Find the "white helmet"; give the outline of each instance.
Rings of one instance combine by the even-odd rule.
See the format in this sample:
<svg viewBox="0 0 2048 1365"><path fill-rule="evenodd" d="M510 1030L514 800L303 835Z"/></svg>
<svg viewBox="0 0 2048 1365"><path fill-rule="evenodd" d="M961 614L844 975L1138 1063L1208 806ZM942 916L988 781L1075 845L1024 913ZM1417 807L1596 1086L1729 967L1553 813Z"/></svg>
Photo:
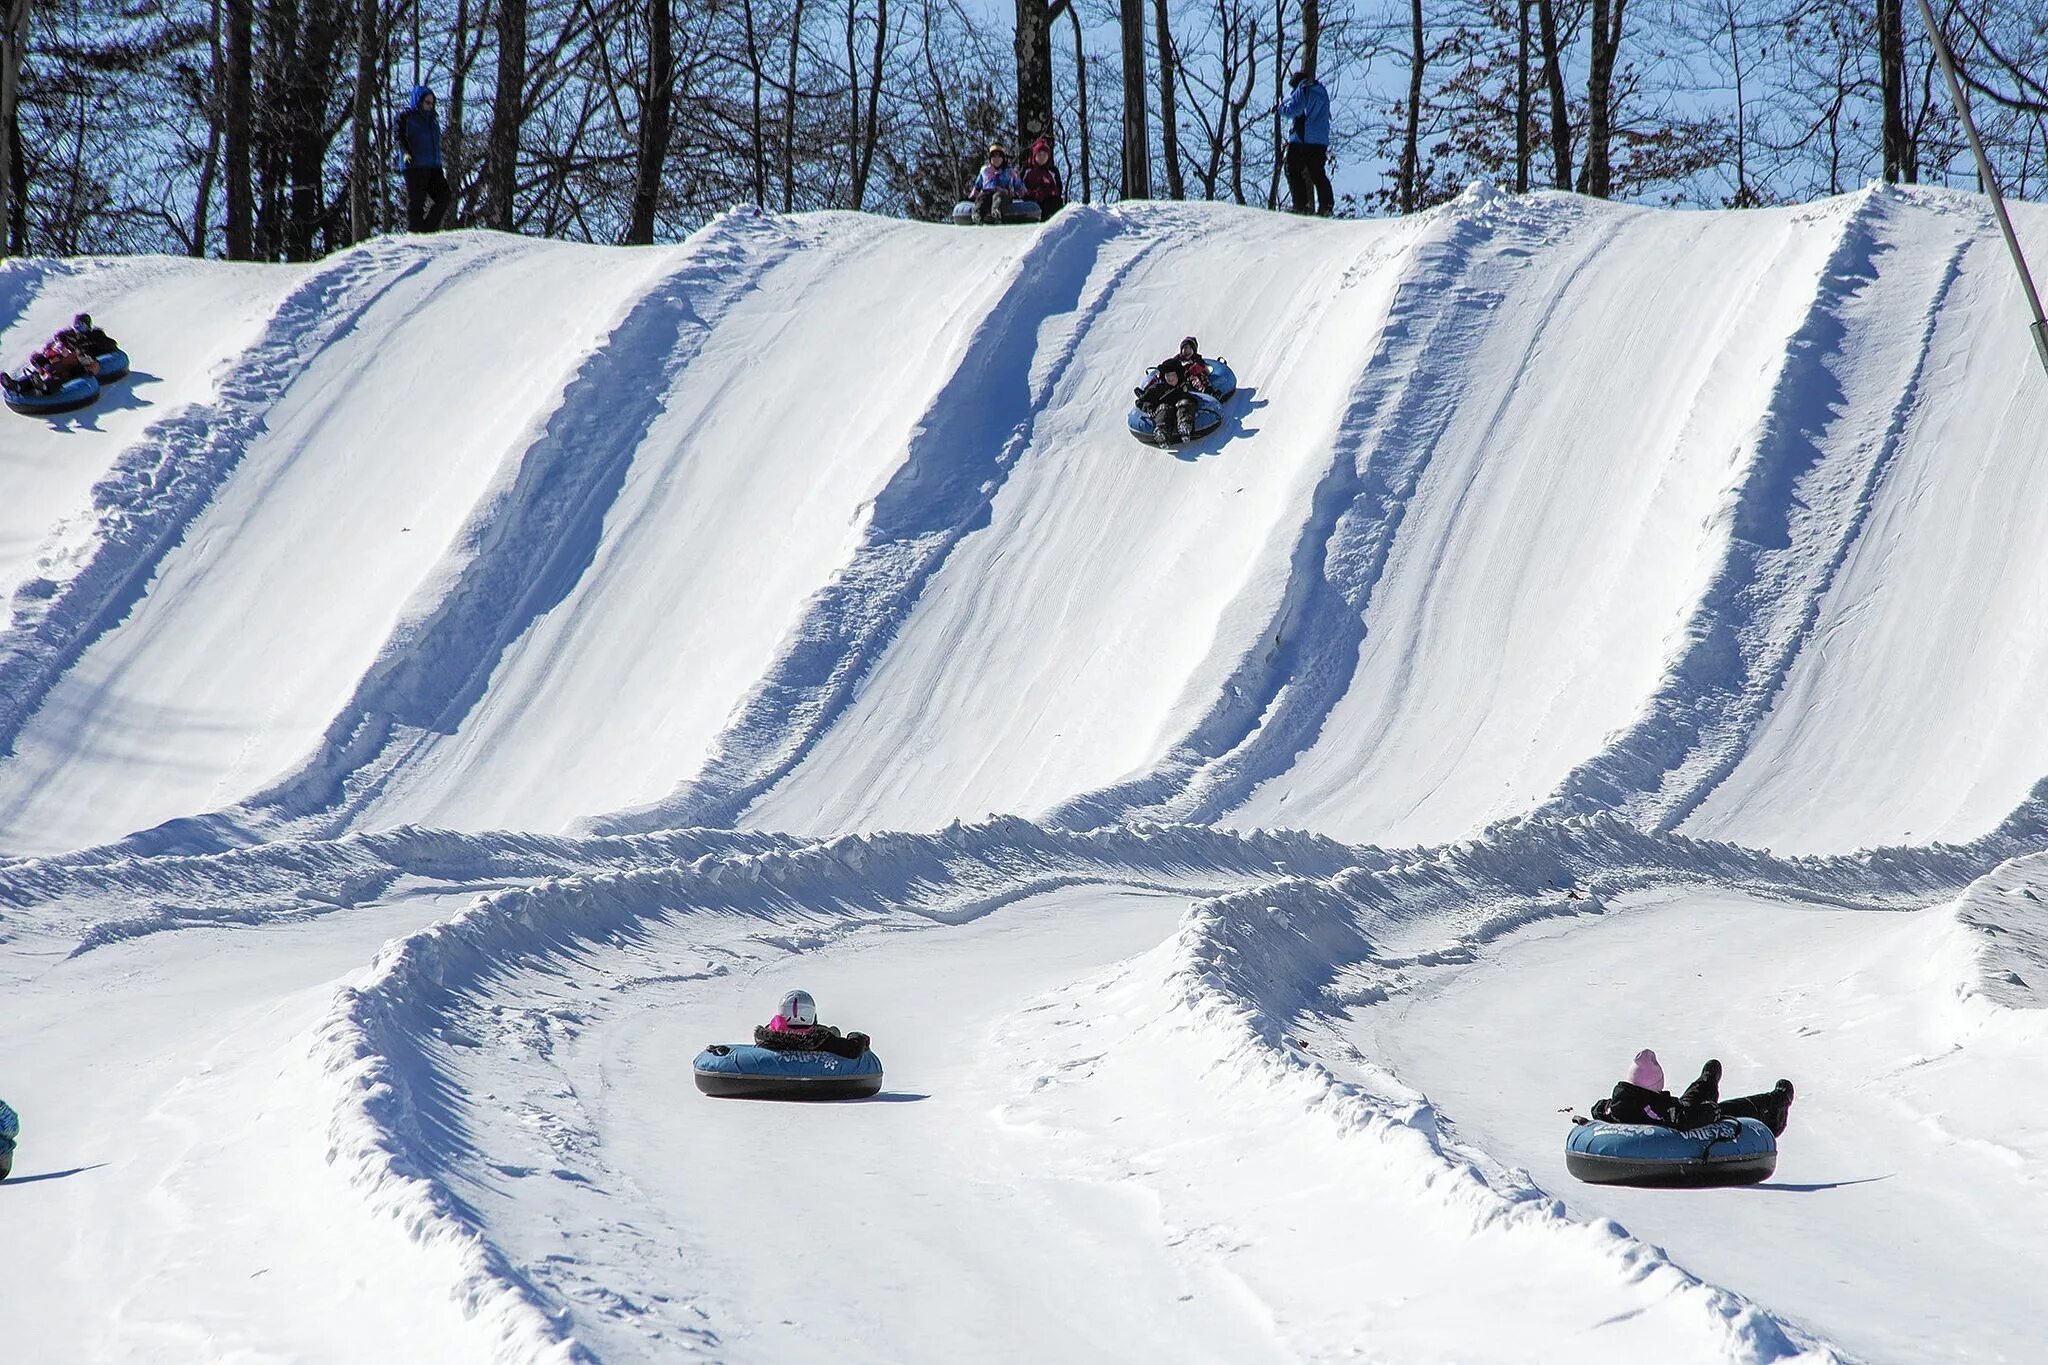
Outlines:
<svg viewBox="0 0 2048 1365"><path fill-rule="evenodd" d="M817 1013L814 1000L808 992L801 990L792 990L783 996L777 1012L787 1023L805 1026L814 1026L817 1022Z"/></svg>

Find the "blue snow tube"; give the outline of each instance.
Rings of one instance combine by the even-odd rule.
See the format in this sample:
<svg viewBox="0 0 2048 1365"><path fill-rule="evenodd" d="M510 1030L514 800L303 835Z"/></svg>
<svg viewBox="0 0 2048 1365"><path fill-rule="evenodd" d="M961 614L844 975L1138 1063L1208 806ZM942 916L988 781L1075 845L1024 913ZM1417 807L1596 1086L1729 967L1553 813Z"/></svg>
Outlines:
<svg viewBox="0 0 2048 1365"><path fill-rule="evenodd" d="M823 1051L776 1051L746 1044L730 1045L709 1046L695 1057L694 1072L697 1088L709 1096L720 1097L805 1100L864 1098L879 1093L884 1079L882 1063L871 1049L853 1060Z"/></svg>
<svg viewBox="0 0 2048 1365"><path fill-rule="evenodd" d="M1183 433L1182 444L1203 438L1215 432L1224 424L1225 416L1221 403L1214 396L1204 393L1193 393L1196 407L1192 433ZM1127 417L1127 426L1132 436L1150 445L1163 446L1154 418L1134 405ZM1146 380L1148 385L1156 371L1149 371Z"/></svg>
<svg viewBox="0 0 2048 1365"><path fill-rule="evenodd" d="M45 394L31 394L9 390L3 395L6 406L16 412L28 415L50 415L63 413L87 406L96 400L100 391L100 380L91 376L79 376L68 381L54 392Z"/></svg>
<svg viewBox="0 0 2048 1365"><path fill-rule="evenodd" d="M5 1180L11 1172L12 1160L19 1132L19 1120L17 1114L4 1101L0 1101L0 1180Z"/></svg>
<svg viewBox="0 0 2048 1365"><path fill-rule="evenodd" d="M1566 1160L1569 1173L1587 1183L1661 1186L1750 1184L1769 1178L1775 1170L1777 1143L1768 1126L1753 1118L1721 1119L1699 1128L1681 1130L1654 1125L1620 1124L1584 1119L1576 1120L1567 1137Z"/></svg>
<svg viewBox="0 0 2048 1365"><path fill-rule="evenodd" d="M1209 368L1211 391L1220 403L1227 403L1234 394L1238 383L1234 372L1226 362L1220 358L1213 358L1206 362Z"/></svg>
<svg viewBox="0 0 2048 1365"><path fill-rule="evenodd" d="M118 381L126 377L130 368L130 361L126 351L119 348L95 357L99 367L98 378L102 385Z"/></svg>
<svg viewBox="0 0 2048 1365"><path fill-rule="evenodd" d="M1036 202L1028 200L1011 200L1003 219L1004 224L1012 225L1033 224L1041 221L1041 210ZM957 225L976 226L974 217L975 205L972 199L957 202L952 212L952 221Z"/></svg>

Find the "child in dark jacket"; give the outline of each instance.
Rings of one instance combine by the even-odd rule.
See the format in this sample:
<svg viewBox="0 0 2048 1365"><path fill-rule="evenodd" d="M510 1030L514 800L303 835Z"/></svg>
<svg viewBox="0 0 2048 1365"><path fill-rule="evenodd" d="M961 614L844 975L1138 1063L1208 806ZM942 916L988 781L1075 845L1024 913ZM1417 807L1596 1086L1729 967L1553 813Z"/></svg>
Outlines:
<svg viewBox="0 0 2048 1365"><path fill-rule="evenodd" d="M1723 1068L1717 1059L1706 1061L1699 1076L1675 1099L1666 1089L1663 1071L1654 1051L1646 1049L1637 1054L1629 1078L1616 1084L1610 1096L1593 1104L1592 1117L1606 1122L1655 1125L1683 1129L1697 1128L1724 1118L1750 1117L1763 1123L1776 1135L1783 1135L1794 1093L1792 1082L1781 1078L1771 1091L1721 1101L1718 1090Z"/></svg>
<svg viewBox="0 0 2048 1365"><path fill-rule="evenodd" d="M119 349L118 342L95 324L88 313L75 314L70 326L56 333L55 340L64 344L80 354L97 359Z"/></svg>
<svg viewBox="0 0 2048 1365"><path fill-rule="evenodd" d="M1176 444L1193 431L1197 407L1193 390L1186 385L1185 368L1176 356L1161 363L1153 380L1136 390L1137 408L1152 418L1161 441L1167 444Z"/></svg>
<svg viewBox="0 0 2048 1365"><path fill-rule="evenodd" d="M842 1035L838 1029L818 1023L815 1002L807 991L794 990L785 994L769 1024L755 1027L754 1045L768 1050L785 1052L822 1051L850 1059L857 1059L869 1049L869 1036L859 1032Z"/></svg>
<svg viewBox="0 0 2048 1365"><path fill-rule="evenodd" d="M1181 366L1187 387L1195 392L1213 393L1210 369L1200 353L1197 338L1190 336L1183 339L1173 359Z"/></svg>
<svg viewBox="0 0 2048 1365"><path fill-rule="evenodd" d="M1041 136L1028 149L1021 178L1026 197L1036 203L1040 211L1040 222L1048 221L1065 203L1061 178L1052 161L1052 149L1047 138Z"/></svg>

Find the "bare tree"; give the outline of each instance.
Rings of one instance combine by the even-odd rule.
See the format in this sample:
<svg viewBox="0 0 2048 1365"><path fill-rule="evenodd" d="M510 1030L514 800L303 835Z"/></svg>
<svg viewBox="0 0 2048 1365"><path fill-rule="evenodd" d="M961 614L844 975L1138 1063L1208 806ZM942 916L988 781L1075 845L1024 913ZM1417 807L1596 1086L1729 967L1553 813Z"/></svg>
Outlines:
<svg viewBox="0 0 2048 1365"><path fill-rule="evenodd" d="M1143 0L1120 0L1119 12L1123 67L1123 165L1122 198L1141 199L1150 197L1150 140L1147 125L1147 93L1145 21Z"/></svg>
<svg viewBox="0 0 2048 1365"><path fill-rule="evenodd" d="M654 225L669 142L675 79L673 52L673 13L670 0L648 0L648 55L645 75L641 86L636 178L625 240L626 244L651 244L654 239Z"/></svg>
<svg viewBox="0 0 2048 1365"><path fill-rule="evenodd" d="M525 116L525 100L528 0L496 0L495 33L497 44L497 68L491 120L487 134L484 196L486 225L509 232L514 228L520 142Z"/></svg>
<svg viewBox="0 0 2048 1365"><path fill-rule="evenodd" d="M20 89L23 63L29 37L29 0L6 0L6 8L0 12L0 41L5 41L4 53L0 53L0 239L13 251L26 250L26 244L14 230L14 225L23 219L21 199L25 198L26 173L18 158Z"/></svg>
<svg viewBox="0 0 2048 1365"><path fill-rule="evenodd" d="M1587 91L1588 122L1584 156L1577 183L1581 192L1600 198L1612 196L1611 142L1613 129L1612 112L1613 74L1622 36L1626 0L1592 0L1591 25L1592 48Z"/></svg>
<svg viewBox="0 0 2048 1365"><path fill-rule="evenodd" d="M1154 9L1156 42L1158 51L1162 154L1166 172L1168 197L1177 200L1186 198L1180 157L1175 68L1176 58L1170 20L1168 0L1155 0Z"/></svg>
<svg viewBox="0 0 2048 1365"><path fill-rule="evenodd" d="M1902 0L1877 0L1877 36L1881 73L1883 134L1883 178L1888 183L1915 183L1918 178L1918 165L1908 127L1906 108L1906 64L1902 16Z"/></svg>
<svg viewBox="0 0 2048 1365"><path fill-rule="evenodd" d="M378 70L379 42L377 23L379 6L376 0L356 0L356 68L351 108L350 235L355 242L367 239L372 232L371 184L379 176L373 157L371 130Z"/></svg>
<svg viewBox="0 0 2048 1365"><path fill-rule="evenodd" d="M1418 204L1419 135L1426 55L1422 0L1410 0L1410 71L1402 151L1399 165L1397 197L1399 210L1403 215L1414 212Z"/></svg>

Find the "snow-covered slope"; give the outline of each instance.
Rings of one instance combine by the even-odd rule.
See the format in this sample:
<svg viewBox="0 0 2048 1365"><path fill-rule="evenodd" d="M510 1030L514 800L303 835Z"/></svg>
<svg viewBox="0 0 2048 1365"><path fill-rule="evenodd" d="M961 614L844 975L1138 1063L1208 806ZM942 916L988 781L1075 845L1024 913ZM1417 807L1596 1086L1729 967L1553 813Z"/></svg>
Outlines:
<svg viewBox="0 0 2048 1365"><path fill-rule="evenodd" d="M1074 208L1044 229L971 231L848 215L726 214L679 246L625 251L471 234L375 241L308 268L127 261L0 264L4 359L84 307L132 347L138 374L81 416L0 428L0 986L9 1005L0 1094L24 1113L24 1144L0 1216L20 1257L0 1298L0 1329L33 1359L956 1360L1008 1341L1016 1359L1512 1361L1589 1354L1708 1362L1909 1360L2024 1358L2041 1312L2037 1238L1971 1213L2000 1207L2030 1228L2043 1131L2009 1104L2047 1060L2047 500L2048 394L1995 233L1973 197L1880 188L1797 209L1690 215L1479 188L1413 220L1318 223L1211 204ZM1562 1172L1560 1107L1587 1103L1642 1045L1801 1087L1775 1183L1698 1197L1586 1191ZM881 1103L792 1110L701 1100L683 1066L801 983L834 1021L873 1032L890 1074ZM1125 434L1129 386L1191 331L1244 385L1215 438L1169 453ZM2048 256L2048 213L2019 204L2022 234ZM811 1249L800 1284L788 1274L787 1229Z"/></svg>
<svg viewBox="0 0 2048 1365"><path fill-rule="evenodd" d="M2048 673L2024 624L2044 588L2036 433L2047 419L1994 233L1965 197L1875 190L1805 209L1686 215L1479 189L1437 213L1401 223L1311 224L1213 205L1075 211L1041 233L972 233L850 216L724 218L680 248L621 253L477 236L371 245L304 272L173 266L13 267L20 339L89 298L115 327L132 294L140 382L70 430L16 421L33 496L6 509L16 600L0 663L0 848L49 852L236 807L214 832L393 826L640 829L731 820L800 832L926 827L1003 810L1089 823L1135 815L1303 827L1375 842L1453 838L1529 808L1606 809L1775 846L1826 847L1982 833L2048 768L2038 735ZM1124 436L1125 386L1187 331L1232 361L1246 385L1224 434L1173 459ZM108 471L95 528L67 439ZM201 347L151 344L172 309Z"/></svg>

